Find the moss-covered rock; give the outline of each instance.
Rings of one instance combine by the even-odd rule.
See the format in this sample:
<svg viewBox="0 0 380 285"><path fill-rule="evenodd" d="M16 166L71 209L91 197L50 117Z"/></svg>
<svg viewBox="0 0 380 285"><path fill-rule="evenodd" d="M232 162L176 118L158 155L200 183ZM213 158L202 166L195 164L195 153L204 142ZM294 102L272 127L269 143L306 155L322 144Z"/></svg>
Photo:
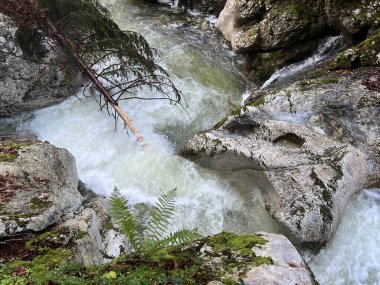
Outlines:
<svg viewBox="0 0 380 285"><path fill-rule="evenodd" d="M74 262L75 251L72 246L57 246L53 248L43 245L42 240L52 238L56 232L37 236L31 244L34 249L39 245L38 250L26 258L10 259L0 264L0 278L14 282L21 282L35 284L44 284L48 283L59 284L135 284L139 285L150 284L178 284L201 285L212 284L218 281L224 284L248 284L259 281L267 282L275 277L277 284L284 284L283 277L298 283L302 280L307 280L308 284L314 284L313 274L308 269L298 252L286 238L280 235L263 233L240 235L229 233L221 233L214 236L207 237L191 243L164 249L152 256L123 255L106 264L100 266L84 267Z"/></svg>
<svg viewBox="0 0 380 285"><path fill-rule="evenodd" d="M333 69L342 69L355 68L363 66L374 66L380 64L380 29L377 29L373 34L357 45L338 54L336 58L332 62L330 66Z"/></svg>

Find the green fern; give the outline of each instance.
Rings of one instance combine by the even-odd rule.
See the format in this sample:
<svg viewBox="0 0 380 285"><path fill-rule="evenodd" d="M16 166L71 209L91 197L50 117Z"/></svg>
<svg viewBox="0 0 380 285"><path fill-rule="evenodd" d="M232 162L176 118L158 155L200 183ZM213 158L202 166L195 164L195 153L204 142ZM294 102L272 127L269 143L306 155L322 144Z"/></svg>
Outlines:
<svg viewBox="0 0 380 285"><path fill-rule="evenodd" d="M142 247L142 240L139 229L138 225L135 223L135 219L133 215L128 206L128 201L121 194L119 190L115 187L111 196L109 200L111 208L110 212L112 217L116 223L120 226L120 230L127 236L130 243L133 248L137 251L141 251Z"/></svg>
<svg viewBox="0 0 380 285"><path fill-rule="evenodd" d="M201 237L196 230L182 229L166 235L164 235L168 232L170 223L174 216L175 209L176 189L162 195L155 204L154 208L149 211L141 207L130 207L127 200L121 194L116 186L110 198L111 211L111 215L114 221L120 226L121 232L127 236L134 250L139 254L143 254L150 255L164 248L190 242Z"/></svg>

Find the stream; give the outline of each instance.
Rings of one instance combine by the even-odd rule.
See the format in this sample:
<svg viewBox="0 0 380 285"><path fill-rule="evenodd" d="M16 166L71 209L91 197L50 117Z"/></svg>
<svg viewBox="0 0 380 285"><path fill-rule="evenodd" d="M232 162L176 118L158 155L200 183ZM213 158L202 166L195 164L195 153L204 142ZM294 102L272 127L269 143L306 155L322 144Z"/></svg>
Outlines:
<svg viewBox="0 0 380 285"><path fill-rule="evenodd" d="M126 0L122 1L107 1L115 21L123 28L141 33L160 54L158 61L169 73L176 86L183 91L187 105L187 112L178 106L172 106L162 101L125 101L122 106L149 145L145 151L136 141L132 134L128 134L121 123L116 124L105 112L99 112L97 102L91 97L71 98L60 104L37 111L21 121L18 131L30 130L36 133L39 139L48 141L55 145L68 149L76 158L79 177L97 193L108 196L116 186L132 203L154 203L159 195L176 187L178 195L176 213L171 230L183 228L198 228L202 235L214 234L224 230L245 233L261 231L280 232L276 224L266 212L259 193L250 193L232 184L216 172L204 169L178 155L181 146L198 131L209 129L229 112L239 105L248 85L237 65L233 55L213 33L199 31L197 22L190 21L191 15L179 13L162 6L147 5L139 1ZM311 268L322 285L329 284L380 284L380 247L376 244L380 231L380 189L370 189L358 194L348 206L335 238L316 255L306 254Z"/></svg>

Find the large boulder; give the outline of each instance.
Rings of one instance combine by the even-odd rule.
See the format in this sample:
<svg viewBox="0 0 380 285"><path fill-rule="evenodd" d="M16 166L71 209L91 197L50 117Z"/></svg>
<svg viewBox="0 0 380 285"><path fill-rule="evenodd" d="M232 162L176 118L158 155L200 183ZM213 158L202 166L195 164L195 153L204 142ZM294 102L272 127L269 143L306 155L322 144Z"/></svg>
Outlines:
<svg viewBox="0 0 380 285"><path fill-rule="evenodd" d="M240 114L229 117L215 129L197 134L187 143L182 152L184 156L193 160L203 166L221 171L233 179L247 179L252 188L247 191L262 191L265 204L268 211L296 240L306 245L321 245L325 243L333 236L345 206L353 195L365 185L368 174L366 156L351 145L335 141L323 134L298 123L286 121L281 121L271 118L264 113L259 112L256 107L243 107Z"/></svg>
<svg viewBox="0 0 380 285"><path fill-rule="evenodd" d="M78 178L74 157L67 150L56 147L46 142L34 141L1 141L0 146L0 238L12 244L12 237L16 234L25 242L18 245L20 251L26 256L34 256L40 251L42 247L54 249L56 248L69 249L71 258L81 265L90 266L105 263L125 252L130 251L130 246L126 237L115 230L109 214L107 200L98 196L82 182ZM17 251L9 248L5 251L3 258L17 257Z"/></svg>
<svg viewBox="0 0 380 285"><path fill-rule="evenodd" d="M41 231L65 217L71 217L76 210L81 206L83 198L78 189L78 177L74 158L67 150L56 147L46 142L34 141L5 141L0 143L0 237L17 233L28 231Z"/></svg>
<svg viewBox="0 0 380 285"><path fill-rule="evenodd" d="M10 116L23 111L27 111L51 105L62 101L72 94L73 96L73 92L67 85L69 73L72 78L72 87L75 89L81 85L81 79L75 71L65 73L59 69L57 65L53 63L52 58L54 55L45 47L39 44L39 42L34 40L36 37L32 30L27 32L22 33L9 23L9 19L0 13L0 116Z"/></svg>

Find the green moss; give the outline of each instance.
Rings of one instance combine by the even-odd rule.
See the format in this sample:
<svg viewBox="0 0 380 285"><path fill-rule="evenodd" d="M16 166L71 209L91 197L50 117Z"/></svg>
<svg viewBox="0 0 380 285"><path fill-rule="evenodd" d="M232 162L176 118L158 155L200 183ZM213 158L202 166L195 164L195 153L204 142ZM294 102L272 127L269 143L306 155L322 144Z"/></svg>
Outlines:
<svg viewBox="0 0 380 285"><path fill-rule="evenodd" d="M30 201L31 209L39 209L48 208L52 203L53 202L47 201L45 201L40 199L36 197L33 197Z"/></svg>
<svg viewBox="0 0 380 285"><path fill-rule="evenodd" d="M217 129L224 125L224 124L228 119L229 117L233 116L237 116L241 114L243 111L243 113L247 111L247 107L245 106L241 106L230 113L214 126L213 129Z"/></svg>
<svg viewBox="0 0 380 285"><path fill-rule="evenodd" d="M261 237L253 234L237 235L233 233L223 232L207 239L207 243L216 251L222 251L226 249L241 250L249 249L258 244L265 244L267 241Z"/></svg>
<svg viewBox="0 0 380 285"><path fill-rule="evenodd" d="M271 257L265 257L259 256L255 258L255 262L256 266L264 265L268 265L273 264L273 261Z"/></svg>
<svg viewBox="0 0 380 285"><path fill-rule="evenodd" d="M18 156L14 155L8 153L4 153L0 152L0 162L13 162L17 157Z"/></svg>
<svg viewBox="0 0 380 285"><path fill-rule="evenodd" d="M235 274L244 274L248 267L274 263L270 257L255 256L251 248L255 245L268 242L258 235L238 235L230 233L222 233L212 237L208 237L192 243L186 246L179 246L168 248L156 253L152 256L146 256L142 257L131 255L120 256L109 264L85 268L78 264L72 262L74 254L73 249L60 247L55 249L44 247L44 242L59 235L59 231L51 231L38 236L28 245L31 250L36 250L40 254L29 260L13 260L0 265L0 278L14 278L16 272L27 270L23 277L26 284L63 284L67 285L86 284L184 284L192 285L206 284L211 280L219 280L226 284L244 284L240 279L236 280ZM212 246L216 254L223 256L223 268L210 265L204 258L199 255L199 249L206 244ZM238 254L235 259L229 254L236 251Z"/></svg>
<svg viewBox="0 0 380 285"><path fill-rule="evenodd" d="M53 269L61 263L67 261L71 259L73 255L73 250L69 248L58 248L56 249L48 249L46 253L37 256L31 260L26 261L22 260L16 260L6 263L7 270L10 271L14 270L21 266L28 267L33 269L34 273L39 274L37 273L47 272L45 271Z"/></svg>
<svg viewBox="0 0 380 285"><path fill-rule="evenodd" d="M238 108L230 113L229 116L237 116L242 114L240 113L243 113L247 111L247 107L246 106L242 106Z"/></svg>
<svg viewBox="0 0 380 285"><path fill-rule="evenodd" d="M51 230L53 231L46 232L39 235L30 240L26 243L26 248L29 250L37 250L42 246L43 246L48 243L48 241L57 237L59 233L55 230Z"/></svg>
<svg viewBox="0 0 380 285"><path fill-rule="evenodd" d="M297 16L300 14L300 10L297 4L293 3L290 4L286 6L288 7L286 7L289 13L290 13Z"/></svg>
<svg viewBox="0 0 380 285"><path fill-rule="evenodd" d="M265 102L265 96L262 96L260 97L256 100L249 105L256 108L264 104Z"/></svg>
<svg viewBox="0 0 380 285"><path fill-rule="evenodd" d="M23 146L27 146L31 144L32 143L28 141L24 142L6 141L0 143L0 162L13 162L18 156L18 150L20 150Z"/></svg>
<svg viewBox="0 0 380 285"><path fill-rule="evenodd" d="M348 69L355 68L363 66L372 66L378 64L378 58L377 56L380 52L380 29L378 29L372 35L350 50L347 50L338 54L336 58L331 62L330 67L332 69Z"/></svg>
<svg viewBox="0 0 380 285"><path fill-rule="evenodd" d="M319 79L319 83L324 84L335 84L339 83L339 79L335 77L328 77L324 78L320 80Z"/></svg>

